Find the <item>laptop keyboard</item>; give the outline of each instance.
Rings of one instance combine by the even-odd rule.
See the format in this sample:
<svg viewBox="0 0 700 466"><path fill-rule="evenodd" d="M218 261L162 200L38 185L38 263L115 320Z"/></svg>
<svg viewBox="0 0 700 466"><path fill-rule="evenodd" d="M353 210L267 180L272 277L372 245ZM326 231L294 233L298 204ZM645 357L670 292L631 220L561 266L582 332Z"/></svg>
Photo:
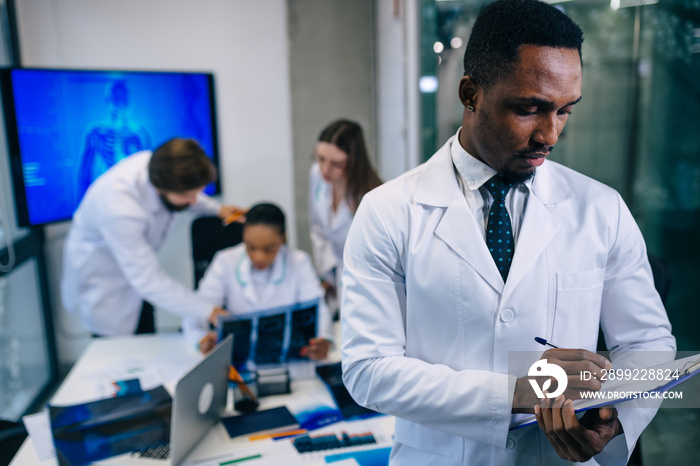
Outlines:
<svg viewBox="0 0 700 466"><path fill-rule="evenodd" d="M159 459L164 460L169 458L170 448L169 444L162 444L155 446L151 447L138 451L133 452L133 455L142 458L155 459Z"/></svg>

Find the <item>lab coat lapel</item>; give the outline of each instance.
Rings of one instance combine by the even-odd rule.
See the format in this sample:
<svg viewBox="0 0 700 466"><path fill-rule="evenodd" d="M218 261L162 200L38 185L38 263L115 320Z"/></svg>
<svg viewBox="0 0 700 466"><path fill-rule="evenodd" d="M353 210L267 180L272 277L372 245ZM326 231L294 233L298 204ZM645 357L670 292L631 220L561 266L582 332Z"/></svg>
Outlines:
<svg viewBox="0 0 700 466"><path fill-rule="evenodd" d="M242 289L243 295L253 306L258 306L259 304L258 296L256 295L251 276L252 264L247 254L244 254L239 261L237 269L237 279Z"/></svg>
<svg viewBox="0 0 700 466"><path fill-rule="evenodd" d="M320 209L320 215L317 216L321 224L322 228L326 231L331 231L331 220L332 214L331 210L332 200L332 193L330 185L322 179L318 183L314 194L316 201L314 208Z"/></svg>
<svg viewBox="0 0 700 466"><path fill-rule="evenodd" d="M286 246L282 246L273 262L270 276L270 280L265 287L265 296L271 296L276 292L270 288L279 288L279 285L285 281L287 272L287 257L288 251Z"/></svg>
<svg viewBox="0 0 700 466"><path fill-rule="evenodd" d="M532 190L528 198L516 246L511 269L508 276L504 294L510 293L533 266L538 258L549 244L561 227L561 220L550 210L550 206L557 203L573 197L573 193L549 169L551 162L547 162L539 168L532 184Z"/></svg>
<svg viewBox="0 0 700 466"><path fill-rule="evenodd" d="M440 207L446 207L446 211L436 227L435 234L463 259L473 267L478 274L496 290L500 293L503 288L503 281L487 248L481 232L468 206L457 181L450 150L453 137L426 163L417 183L414 201L418 203Z"/></svg>
<svg viewBox="0 0 700 466"><path fill-rule="evenodd" d="M503 281L475 220L462 194L459 190L448 207L436 230L436 235L441 239L463 259L473 267L493 288L499 292L503 289Z"/></svg>

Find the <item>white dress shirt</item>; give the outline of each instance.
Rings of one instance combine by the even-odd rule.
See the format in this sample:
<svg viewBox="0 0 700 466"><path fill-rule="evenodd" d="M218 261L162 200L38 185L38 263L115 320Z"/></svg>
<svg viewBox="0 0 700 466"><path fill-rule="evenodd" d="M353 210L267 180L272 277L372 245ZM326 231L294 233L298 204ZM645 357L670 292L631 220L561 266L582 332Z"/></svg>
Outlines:
<svg viewBox="0 0 700 466"><path fill-rule="evenodd" d="M458 182L467 202L468 206L481 230L485 240L486 221L493 201L493 197L484 186L485 182L498 173L493 168L475 158L464 149L459 142L459 130L450 149ZM506 197L506 206L510 215L514 242L516 248L520 229L532 183L532 177L523 183L515 184L509 191Z"/></svg>

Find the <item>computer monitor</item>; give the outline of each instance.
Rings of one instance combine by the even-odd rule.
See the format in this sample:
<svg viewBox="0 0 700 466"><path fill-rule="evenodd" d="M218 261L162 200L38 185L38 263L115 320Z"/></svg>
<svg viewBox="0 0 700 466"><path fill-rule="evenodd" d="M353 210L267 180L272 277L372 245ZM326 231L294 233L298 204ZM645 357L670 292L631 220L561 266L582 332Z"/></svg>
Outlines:
<svg viewBox="0 0 700 466"><path fill-rule="evenodd" d="M173 137L193 138L199 142L214 164L218 167L218 148L213 74L197 72L160 72L14 68L0 70L0 79L18 222L22 226L37 226L70 219L91 182L115 163L136 152L153 149ZM208 194L219 194L219 183L214 183L205 190Z"/></svg>

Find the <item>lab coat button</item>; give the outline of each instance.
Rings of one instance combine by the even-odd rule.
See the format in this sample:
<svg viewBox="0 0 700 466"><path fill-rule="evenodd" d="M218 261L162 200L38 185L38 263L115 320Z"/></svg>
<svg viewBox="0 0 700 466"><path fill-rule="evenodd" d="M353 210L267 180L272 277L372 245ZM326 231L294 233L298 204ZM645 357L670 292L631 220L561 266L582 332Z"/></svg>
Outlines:
<svg viewBox="0 0 700 466"><path fill-rule="evenodd" d="M507 440L506 447L508 450L512 450L515 446L515 441L512 439L514 438L509 437Z"/></svg>
<svg viewBox="0 0 700 466"><path fill-rule="evenodd" d="M512 321L514 317L514 313L511 309L506 309L501 312L500 319L504 322L508 322Z"/></svg>

